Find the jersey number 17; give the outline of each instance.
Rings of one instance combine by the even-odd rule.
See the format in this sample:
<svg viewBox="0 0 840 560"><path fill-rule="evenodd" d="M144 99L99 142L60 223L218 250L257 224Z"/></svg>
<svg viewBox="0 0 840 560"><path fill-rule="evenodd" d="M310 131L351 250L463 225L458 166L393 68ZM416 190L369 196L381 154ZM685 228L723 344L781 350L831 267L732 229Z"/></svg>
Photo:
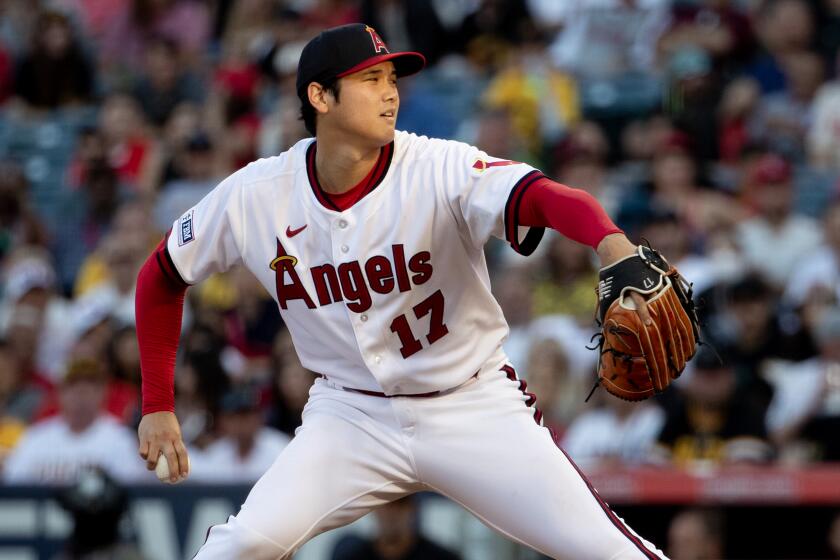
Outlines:
<svg viewBox="0 0 840 560"><path fill-rule="evenodd" d="M443 322L444 298L442 291L438 290L416 305L411 309L418 320L430 314L429 331L425 338L430 345L448 334L448 328ZM400 351L404 360L422 349L424 345L414 336L405 313L394 318L389 329L398 336L401 343Z"/></svg>

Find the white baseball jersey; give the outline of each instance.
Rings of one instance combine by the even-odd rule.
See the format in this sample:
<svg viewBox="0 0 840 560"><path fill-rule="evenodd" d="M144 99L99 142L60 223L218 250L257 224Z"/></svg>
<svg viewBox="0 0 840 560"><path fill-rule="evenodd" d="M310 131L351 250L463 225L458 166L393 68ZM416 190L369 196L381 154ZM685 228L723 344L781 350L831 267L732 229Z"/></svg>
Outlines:
<svg viewBox="0 0 840 560"><path fill-rule="evenodd" d="M515 249L526 254L534 249L544 231L519 227L516 220L519 201L528 186L543 175L524 163L495 160L470 145L397 132L393 143L384 148L372 175L373 189L349 209L338 211L320 189L314 167L316 146L313 139L303 140L279 156L260 160L233 174L175 222L167 249L182 280L190 285L241 262L251 270L277 301L303 365L342 386L394 394L415 394L447 389L466 381L490 360L505 361L500 347L509 330L491 291L483 250L491 234L509 241Z"/></svg>

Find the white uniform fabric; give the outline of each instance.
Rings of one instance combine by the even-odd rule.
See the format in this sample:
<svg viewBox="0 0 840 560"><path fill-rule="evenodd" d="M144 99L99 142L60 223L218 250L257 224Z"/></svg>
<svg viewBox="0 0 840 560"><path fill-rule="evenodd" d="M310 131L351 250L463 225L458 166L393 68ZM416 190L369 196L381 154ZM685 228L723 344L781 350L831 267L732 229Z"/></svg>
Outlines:
<svg viewBox="0 0 840 560"><path fill-rule="evenodd" d="M233 175L175 222L167 247L171 266L187 284L243 262L275 297L303 365L325 377L315 382L297 435L251 492L238 515L212 529L197 559L286 558L316 534L349 523L382 503L422 490L437 491L457 501L504 534L556 558L660 558L603 505L554 442L500 348L509 330L491 291L482 248L492 234L505 240L525 255L534 249L543 231L519 228L515 218L523 192L543 175L523 163L495 160L471 146L398 132L373 169L374 189L345 212L332 208L317 183L314 140L303 140L282 155L255 162ZM381 392L394 398L364 394L357 390ZM403 396L439 392L435 397Z"/></svg>
<svg viewBox="0 0 840 560"><path fill-rule="evenodd" d="M252 560L287 559L308 540L327 530L350 523L380 505L418 491L433 491L453 499L501 534L553 558L572 560L606 560L653 559L665 557L654 546L631 531L599 498L554 441L548 429L537 424L519 383L498 369L488 368L455 390L432 398L408 397L383 398L342 390L325 379L316 380L305 409L303 425L281 456L253 488L240 512L225 524L212 527L195 560L246 558Z"/></svg>

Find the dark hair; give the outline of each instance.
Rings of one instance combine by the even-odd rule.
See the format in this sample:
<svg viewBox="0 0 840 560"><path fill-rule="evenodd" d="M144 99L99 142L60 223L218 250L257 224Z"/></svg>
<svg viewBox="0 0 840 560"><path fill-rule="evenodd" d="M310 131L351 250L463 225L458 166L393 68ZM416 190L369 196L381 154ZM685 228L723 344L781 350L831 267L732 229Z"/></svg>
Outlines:
<svg viewBox="0 0 840 560"><path fill-rule="evenodd" d="M300 93L301 105L301 112L300 117L303 121L306 129L312 136L316 136L316 120L317 112L308 100L307 90ZM328 79L321 83L324 90L332 94L336 101L339 101L340 85L338 78Z"/></svg>

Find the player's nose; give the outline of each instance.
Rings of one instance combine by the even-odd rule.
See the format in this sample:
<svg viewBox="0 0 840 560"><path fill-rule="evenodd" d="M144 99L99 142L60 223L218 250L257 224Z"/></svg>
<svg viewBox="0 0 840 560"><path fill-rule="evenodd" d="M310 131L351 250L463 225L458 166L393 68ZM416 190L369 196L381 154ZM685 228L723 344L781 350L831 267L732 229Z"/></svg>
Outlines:
<svg viewBox="0 0 840 560"><path fill-rule="evenodd" d="M392 104L398 101L399 97L399 93L396 84L392 83L388 83L383 92L383 100L387 103Z"/></svg>

